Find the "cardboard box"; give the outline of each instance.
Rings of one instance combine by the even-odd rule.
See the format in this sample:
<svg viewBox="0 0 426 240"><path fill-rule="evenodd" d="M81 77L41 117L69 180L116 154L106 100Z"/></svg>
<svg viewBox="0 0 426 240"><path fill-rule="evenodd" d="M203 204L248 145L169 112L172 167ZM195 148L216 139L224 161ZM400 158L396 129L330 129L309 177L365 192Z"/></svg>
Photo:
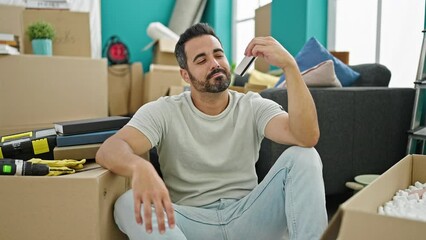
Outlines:
<svg viewBox="0 0 426 240"><path fill-rule="evenodd" d="M110 116L125 115L129 114L129 99L131 83L131 65L127 64L119 64L117 65L113 65L108 67L108 107Z"/></svg>
<svg viewBox="0 0 426 240"><path fill-rule="evenodd" d="M6 33L13 34L19 37L20 52L23 53L24 51L24 46L23 42L24 34L25 31L23 31L22 22L23 24L22 14L25 8L20 6L6 5L4 5L0 4L0 33Z"/></svg>
<svg viewBox="0 0 426 240"><path fill-rule="evenodd" d="M133 64L132 62L131 73L130 95L129 98L129 114L133 114L142 106L143 102L143 67L141 62L134 62Z"/></svg>
<svg viewBox="0 0 426 240"><path fill-rule="evenodd" d="M255 12L255 37L264 36L270 36L271 34L271 3L270 3L256 9ZM270 67L268 63L262 58L257 58L255 62L255 69L256 69L262 72L268 72Z"/></svg>
<svg viewBox="0 0 426 240"><path fill-rule="evenodd" d="M167 91L167 96L179 95L180 94L185 91L189 91L190 89L190 87L188 86L170 86L168 92Z"/></svg>
<svg viewBox="0 0 426 240"><path fill-rule="evenodd" d="M176 42L172 40L168 39L159 39L155 44L153 50L154 48L154 53L153 62L154 64L169 65L178 66L178 64L174 53Z"/></svg>
<svg viewBox="0 0 426 240"><path fill-rule="evenodd" d="M113 217L113 205L118 197L126 191L126 179L116 175L103 168L94 169L73 174L54 177L18 176L0 176L0 186L2 190L0 210L3 217L0 218L0 239L17 240L25 239L40 240L50 239L73 240L77 239L114 240L127 239L115 224Z"/></svg>
<svg viewBox="0 0 426 240"><path fill-rule="evenodd" d="M0 136L33 130L53 127L53 122L103 117L108 117L107 86L107 64L105 60L73 57L51 57L31 55L20 55L16 56L2 55L0 59Z"/></svg>
<svg viewBox="0 0 426 240"><path fill-rule="evenodd" d="M345 64L349 65L349 59L350 55L349 51L330 51L330 52L332 55L340 60Z"/></svg>
<svg viewBox="0 0 426 240"><path fill-rule="evenodd" d="M186 84L181 77L180 72L180 68L176 66L162 65L150 64L150 71L146 75L144 83L144 103L151 102L149 101L157 100L159 97L166 96L171 86L182 86Z"/></svg>
<svg viewBox="0 0 426 240"><path fill-rule="evenodd" d="M81 42L80 40L83 32L85 39L89 39L90 43L91 52L90 56L94 58L100 58L101 54L99 22L99 12L98 14L95 7L91 7L86 4L76 4L80 6L74 4L75 10L82 11L90 11L91 13L83 12L83 15L87 15L91 21L91 25L87 26L86 20L84 20L84 26L82 21L84 17L78 17L78 21L64 22L63 20L69 20L71 15L75 15L73 11L56 10L52 9L48 10L25 9L23 6L7 5L0 4L0 32L11 33L19 36L21 53L32 53L32 50L25 49L24 42L25 33L23 15L32 11L38 11L42 13L46 11L53 12L58 12L64 15L59 18L56 18L55 21L60 21L60 25L66 24L66 29L61 28L58 34L57 42L61 39L61 47L54 45L54 55L75 56L87 56L87 41ZM68 51L70 45L75 45L83 42L84 45L72 48L72 51ZM75 41L75 36L79 36L78 43L70 41ZM90 36L86 35L88 31L92 34ZM63 49L62 43L67 42L63 45L67 48ZM56 50L57 47L61 49Z"/></svg>
<svg viewBox="0 0 426 240"><path fill-rule="evenodd" d="M42 20L51 23L54 27L57 35L53 41L53 56L72 56L91 57L92 54L91 49L91 42L89 13L83 12L76 12L60 10L55 10L51 9L47 10L35 9L26 9L23 13L23 28L24 32L31 23ZM23 33L24 37L24 54L32 54L32 47L27 35Z"/></svg>
<svg viewBox="0 0 426 240"><path fill-rule="evenodd" d="M113 65L108 67L108 100L109 114L110 116L134 114L139 108L143 103L143 70L141 61L130 64L125 64Z"/></svg>
<svg viewBox="0 0 426 240"><path fill-rule="evenodd" d="M378 215L378 208L391 200L397 191L401 189L405 189L412 185L417 181L424 183L426 182L426 155L408 155L347 201L341 205L331 221L327 229L321 239L325 240L332 239L340 239L351 240L360 239L367 240L388 239L386 240L409 239L425 239L426 233L426 222L412 220L382 215Z"/></svg>
<svg viewBox="0 0 426 240"><path fill-rule="evenodd" d="M229 90L238 91L236 92L246 93L250 91L255 92L260 92L267 88L267 86L266 85L262 85L247 83L243 86L245 87L239 86L231 86L230 85Z"/></svg>
<svg viewBox="0 0 426 240"><path fill-rule="evenodd" d="M81 159L95 159L96 154L98 150L101 145L101 143L96 143L98 144L89 144L72 146L60 147L55 147L53 150L53 155L55 160L70 159L80 160Z"/></svg>

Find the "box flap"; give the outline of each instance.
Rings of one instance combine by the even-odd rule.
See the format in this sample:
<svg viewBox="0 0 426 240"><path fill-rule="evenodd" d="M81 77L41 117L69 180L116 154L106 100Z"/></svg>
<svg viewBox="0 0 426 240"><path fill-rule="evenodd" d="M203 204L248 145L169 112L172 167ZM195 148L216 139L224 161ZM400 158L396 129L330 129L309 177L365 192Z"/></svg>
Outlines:
<svg viewBox="0 0 426 240"><path fill-rule="evenodd" d="M424 155L413 155L413 166L412 179L412 183L410 184L414 184L417 180L418 181L422 183L426 183L426 156Z"/></svg>

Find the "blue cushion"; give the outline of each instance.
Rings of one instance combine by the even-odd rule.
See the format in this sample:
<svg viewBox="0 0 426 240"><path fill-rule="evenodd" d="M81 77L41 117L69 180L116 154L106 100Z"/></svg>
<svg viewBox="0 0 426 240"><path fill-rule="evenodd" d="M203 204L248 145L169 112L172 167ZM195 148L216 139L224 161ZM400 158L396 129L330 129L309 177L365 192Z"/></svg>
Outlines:
<svg viewBox="0 0 426 240"><path fill-rule="evenodd" d="M360 74L352 69L348 66L335 57L325 48L321 44L315 37L311 37L305 44L296 56L295 59L298 65L301 72L302 72L312 67L317 65L322 62L330 59L333 61L336 74L337 77L343 86L350 86L359 78ZM276 86L285 80L284 74L277 83Z"/></svg>

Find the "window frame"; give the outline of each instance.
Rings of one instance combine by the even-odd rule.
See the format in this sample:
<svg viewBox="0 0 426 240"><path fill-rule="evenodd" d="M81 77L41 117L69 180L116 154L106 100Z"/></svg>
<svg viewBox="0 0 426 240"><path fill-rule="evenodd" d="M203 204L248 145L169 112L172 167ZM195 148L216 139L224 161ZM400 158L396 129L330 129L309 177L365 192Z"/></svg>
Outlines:
<svg viewBox="0 0 426 240"><path fill-rule="evenodd" d="M240 20L236 19L237 13L238 3L237 5L238 0L232 0L232 16L234 16L232 19L232 25L231 29L233 34L232 35L232 62L236 62L237 56L237 24L252 20L254 21L255 20L255 16L246 18ZM272 2L272 0L255 0L257 3L257 8L261 7Z"/></svg>

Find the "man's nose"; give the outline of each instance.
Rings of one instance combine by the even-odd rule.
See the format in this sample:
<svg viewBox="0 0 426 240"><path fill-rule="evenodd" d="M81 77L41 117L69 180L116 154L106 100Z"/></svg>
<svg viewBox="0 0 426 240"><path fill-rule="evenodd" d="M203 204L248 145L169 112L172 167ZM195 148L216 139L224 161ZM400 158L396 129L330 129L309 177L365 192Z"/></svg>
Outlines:
<svg viewBox="0 0 426 240"><path fill-rule="evenodd" d="M212 64L211 65L211 69L214 69L220 67L220 65L218 61L216 60L218 59L213 58L211 62Z"/></svg>

